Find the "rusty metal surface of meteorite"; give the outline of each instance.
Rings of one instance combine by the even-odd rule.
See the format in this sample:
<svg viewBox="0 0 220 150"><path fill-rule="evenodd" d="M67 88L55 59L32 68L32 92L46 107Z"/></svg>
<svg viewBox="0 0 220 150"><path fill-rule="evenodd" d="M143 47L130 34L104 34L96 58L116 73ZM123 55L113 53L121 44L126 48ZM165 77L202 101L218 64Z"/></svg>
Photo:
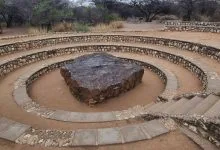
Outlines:
<svg viewBox="0 0 220 150"><path fill-rule="evenodd" d="M65 80L71 92L77 99L90 105L93 105L101 102L109 98L117 96L133 88L140 83L141 83L144 72L143 67L123 60L112 55L105 53L95 53L93 54L85 55L77 58L71 63L67 64L62 67L60 71Z"/></svg>

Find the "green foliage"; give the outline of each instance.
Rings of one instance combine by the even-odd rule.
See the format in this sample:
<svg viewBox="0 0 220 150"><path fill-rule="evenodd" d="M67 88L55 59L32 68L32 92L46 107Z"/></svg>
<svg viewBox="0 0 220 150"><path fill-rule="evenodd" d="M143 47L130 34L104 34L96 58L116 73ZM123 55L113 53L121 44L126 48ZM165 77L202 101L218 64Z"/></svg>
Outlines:
<svg viewBox="0 0 220 150"><path fill-rule="evenodd" d="M73 30L77 32L84 32L84 33L89 31L89 26L86 24L78 23L74 23L74 29Z"/></svg>
<svg viewBox="0 0 220 150"><path fill-rule="evenodd" d="M32 22L32 24L37 25L47 24L48 25L53 25L54 23L62 21L72 17L73 15L73 14L71 10L68 6L68 3L62 3L62 0L40 0L36 6L34 8Z"/></svg>
<svg viewBox="0 0 220 150"><path fill-rule="evenodd" d="M105 17L105 22L109 23L113 21L116 21L121 20L121 19L118 14L114 13L110 14L106 14Z"/></svg>

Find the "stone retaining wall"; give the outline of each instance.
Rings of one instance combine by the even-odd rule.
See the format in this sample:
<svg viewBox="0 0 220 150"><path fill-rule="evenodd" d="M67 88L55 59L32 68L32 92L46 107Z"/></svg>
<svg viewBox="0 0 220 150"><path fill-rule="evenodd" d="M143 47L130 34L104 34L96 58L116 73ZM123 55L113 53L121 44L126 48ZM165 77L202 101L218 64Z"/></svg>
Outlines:
<svg viewBox="0 0 220 150"><path fill-rule="evenodd" d="M177 118L174 120L180 123L180 124L185 126L195 133L208 140L212 143L216 145L218 147L220 147L220 123L213 120L209 120L204 118L195 118L191 117L187 118L181 117L183 118Z"/></svg>
<svg viewBox="0 0 220 150"><path fill-rule="evenodd" d="M216 27L220 27L220 22L205 22L191 21L167 21L166 20L165 25L169 25L182 26L203 26L207 27L211 26Z"/></svg>
<svg viewBox="0 0 220 150"><path fill-rule="evenodd" d="M188 31L201 32L205 32L220 33L220 22L186 22L172 21L169 21L165 22L166 31Z"/></svg>
<svg viewBox="0 0 220 150"><path fill-rule="evenodd" d="M142 54L147 55L151 55L154 57L161 58L169 61L175 64L177 64L181 65L196 75L202 83L203 84L203 88L204 90L207 88L208 80L206 75L201 68L200 68L188 60L180 56L179 56L164 52L146 48L140 47L123 46L115 45L93 45L91 46L80 46L63 48L40 52L25 56L23 56L14 60L8 62L1 65L0 66L0 78L6 75L17 68L21 67L28 64L38 61L62 55L75 53L88 52L125 52Z"/></svg>
<svg viewBox="0 0 220 150"><path fill-rule="evenodd" d="M182 26L174 25L166 25L166 29L164 30L169 31L185 31L200 32L209 32L216 33L220 33L220 27L216 27L206 26L208 27L204 26L188 26L180 25Z"/></svg>
<svg viewBox="0 0 220 150"><path fill-rule="evenodd" d="M115 35L87 35L85 36L73 36L65 37L53 38L37 40L21 42L10 44L0 46L0 55L3 55L16 52L17 51L22 51L52 46L59 44L70 43L76 43L101 42L114 42L125 43L123 42L129 43L133 43L152 44L164 46L174 47L179 49L186 50L202 54L213 59L220 61L220 49L215 48L213 47L200 44L182 41L160 38L153 37L135 36Z"/></svg>

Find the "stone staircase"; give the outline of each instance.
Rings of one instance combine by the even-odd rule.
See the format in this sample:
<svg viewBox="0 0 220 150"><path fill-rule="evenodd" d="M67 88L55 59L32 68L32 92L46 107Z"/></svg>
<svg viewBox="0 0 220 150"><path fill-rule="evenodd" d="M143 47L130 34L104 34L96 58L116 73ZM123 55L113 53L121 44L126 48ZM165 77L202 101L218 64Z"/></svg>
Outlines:
<svg viewBox="0 0 220 150"><path fill-rule="evenodd" d="M181 99L177 101L173 100L167 101L169 102L163 103L159 102L152 106L147 109L147 112L150 113L156 114L157 113L169 115L189 115L187 116L194 115L200 115L209 118L219 117L220 115L220 96L218 96L214 94L210 94L210 95L204 97L200 95L196 96L194 96L191 98L182 97Z"/></svg>

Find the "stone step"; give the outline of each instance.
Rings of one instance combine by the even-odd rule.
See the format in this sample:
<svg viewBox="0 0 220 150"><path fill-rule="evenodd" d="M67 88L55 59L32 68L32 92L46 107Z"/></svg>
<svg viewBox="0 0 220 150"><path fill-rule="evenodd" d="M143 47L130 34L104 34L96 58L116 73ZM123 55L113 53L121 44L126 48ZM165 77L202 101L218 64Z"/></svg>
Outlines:
<svg viewBox="0 0 220 150"><path fill-rule="evenodd" d="M169 102L164 103L161 105L159 105L157 109L152 110L152 112L157 113L163 112L163 110L167 108L176 102L172 101L169 101Z"/></svg>
<svg viewBox="0 0 220 150"><path fill-rule="evenodd" d="M157 102L159 103L156 103L147 109L147 112L152 112L156 110L158 110L156 109L162 105L164 104L161 102Z"/></svg>
<svg viewBox="0 0 220 150"><path fill-rule="evenodd" d="M170 101L166 103L160 108L160 112L162 112L166 109L177 102L173 101Z"/></svg>
<svg viewBox="0 0 220 150"><path fill-rule="evenodd" d="M13 124L14 122L5 118L0 118L0 132L4 130L9 126Z"/></svg>
<svg viewBox="0 0 220 150"><path fill-rule="evenodd" d="M210 95L206 98L199 104L194 108L187 113L187 114L191 115L195 114L200 115L202 115L216 103L219 98L219 97L214 95Z"/></svg>
<svg viewBox="0 0 220 150"><path fill-rule="evenodd" d="M205 114L204 112L204 116L211 117L216 117L220 115L220 98Z"/></svg>
<svg viewBox="0 0 220 150"><path fill-rule="evenodd" d="M122 134L124 142L126 143L129 142L133 142L142 140L151 139L151 137L148 133L144 133L140 127L141 126L132 125L134 126L129 126L121 127L120 129L120 133Z"/></svg>
<svg viewBox="0 0 220 150"><path fill-rule="evenodd" d="M123 139L122 141L122 136L118 128L104 128L102 129L98 129L98 145L104 145L113 144L117 144L122 143Z"/></svg>
<svg viewBox="0 0 220 150"><path fill-rule="evenodd" d="M0 133L0 138L7 139L5 140L13 141L13 142L19 137L26 131L31 127L28 125L23 124L10 120L5 118L1 118L0 121L0 126L2 127ZM7 128L6 126L7 124Z"/></svg>
<svg viewBox="0 0 220 150"><path fill-rule="evenodd" d="M155 137L169 132L170 131L166 128L164 126L159 120L153 120L145 123L134 125L126 126L118 128L106 128L98 129L97 134L97 145L117 144L122 143L134 142L137 141L150 139ZM78 136L76 137L77 134L75 134L75 136L74 140L77 141L77 145L82 145L84 144L89 145L93 145L95 144L95 140L96 134L94 130L90 130L91 133L89 134L85 132L81 131L81 136ZM90 140L89 142L80 142L79 137L80 137L81 140L82 138L88 136L92 138L94 140ZM79 131L76 131L76 133L79 133Z"/></svg>
<svg viewBox="0 0 220 150"><path fill-rule="evenodd" d="M169 106L168 108L163 110L163 113L167 113L168 114L172 113L173 111L182 107L185 103L189 101L188 99L184 98L181 99L173 104L174 105Z"/></svg>
<svg viewBox="0 0 220 150"><path fill-rule="evenodd" d="M74 134L74 136L73 145L78 146L89 146L96 145L97 143L97 130L95 129L84 129L82 130L77 130Z"/></svg>
<svg viewBox="0 0 220 150"><path fill-rule="evenodd" d="M153 120L142 124L140 127L145 134L145 135L149 135L151 138L164 134L169 132L169 130L158 120Z"/></svg>
<svg viewBox="0 0 220 150"><path fill-rule="evenodd" d="M187 101L189 102L187 102L180 107L176 108L173 112L175 114L185 114L189 111L195 107L204 100L203 99L203 98L196 96L190 100Z"/></svg>

